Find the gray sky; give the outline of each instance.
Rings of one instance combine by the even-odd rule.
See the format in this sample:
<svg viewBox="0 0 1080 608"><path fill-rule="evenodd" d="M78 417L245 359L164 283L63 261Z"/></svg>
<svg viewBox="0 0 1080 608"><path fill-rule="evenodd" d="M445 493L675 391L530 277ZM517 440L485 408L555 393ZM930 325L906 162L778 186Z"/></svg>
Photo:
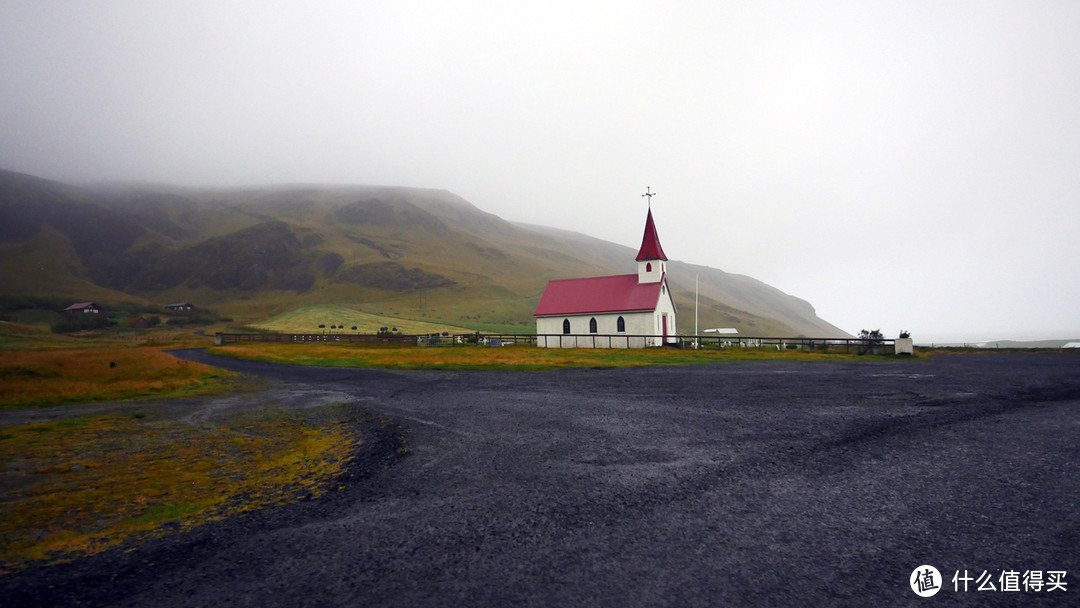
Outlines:
<svg viewBox="0 0 1080 608"><path fill-rule="evenodd" d="M906 328L919 341L1080 336L1080 2L1040 0L791 2L453 2L0 1L0 167L62 180L127 179L194 185L236 185L293 182L356 183L445 188L506 219L566 228L637 247L647 206L641 194L651 185L656 225L668 256L757 278L814 304L820 316L850 332L879 328L889 337Z"/></svg>

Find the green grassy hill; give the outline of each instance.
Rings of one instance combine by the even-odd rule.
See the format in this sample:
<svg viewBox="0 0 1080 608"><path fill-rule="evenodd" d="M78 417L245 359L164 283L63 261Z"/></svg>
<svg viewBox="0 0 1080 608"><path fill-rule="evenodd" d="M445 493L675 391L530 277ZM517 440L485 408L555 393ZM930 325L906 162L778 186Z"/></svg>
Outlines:
<svg viewBox="0 0 1080 608"><path fill-rule="evenodd" d="M635 250L576 233L508 222L446 191L389 187L304 185L226 189L188 189L164 186L116 185L87 189L0 170L0 294L68 296L75 300L189 301L233 318L237 323L264 324L287 313L336 306L373 316L436 322L443 327L532 331L532 313L548 279L636 272ZM844 332L818 318L809 304L748 277L673 261L669 265L670 282L683 319L693 311L693 276L700 276L700 326L736 327L745 335L844 336Z"/></svg>
<svg viewBox="0 0 1080 608"><path fill-rule="evenodd" d="M346 306L338 305L307 305L286 312L256 324L258 328L278 332L306 333L343 331L373 334L382 331L393 331L409 335L418 335L448 332L452 334L468 333L469 328L441 323L392 318L365 313Z"/></svg>

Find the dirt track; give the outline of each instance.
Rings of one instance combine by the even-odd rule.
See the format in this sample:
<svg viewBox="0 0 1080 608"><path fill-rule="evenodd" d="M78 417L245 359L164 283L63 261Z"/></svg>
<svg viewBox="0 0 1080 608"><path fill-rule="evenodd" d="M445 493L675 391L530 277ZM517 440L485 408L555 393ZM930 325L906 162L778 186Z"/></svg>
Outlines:
<svg viewBox="0 0 1080 608"><path fill-rule="evenodd" d="M6 606L81 605L150 606L538 606L899 605L937 604L1077 605L1080 573L1080 357L1068 355L969 355L896 363L747 362L711 366L530 372L395 372L291 367L219 359L187 350L179 355L266 377L299 398L305 391L336 395L360 410L386 416L404 428L408 455L397 459L395 427L368 428L367 452L343 490L312 501L203 527L126 553L115 551L76 562L0 578L0 593ZM992 574L996 588L1002 571L1066 571L1067 592L953 592L955 570ZM946 575L945 590L922 601L907 586L913 568L930 563Z"/></svg>

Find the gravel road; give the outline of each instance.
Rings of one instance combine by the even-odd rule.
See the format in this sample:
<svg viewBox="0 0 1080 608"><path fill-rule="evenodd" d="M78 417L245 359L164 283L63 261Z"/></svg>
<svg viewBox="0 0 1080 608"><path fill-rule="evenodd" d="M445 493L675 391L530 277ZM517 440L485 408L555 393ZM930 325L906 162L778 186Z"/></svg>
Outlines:
<svg viewBox="0 0 1080 608"><path fill-rule="evenodd" d="M222 359L194 350L176 355L263 377L289 394L336 395L357 410L389 418L396 425L367 427L366 451L341 489L322 498L205 526L128 551L113 551L67 564L0 577L0 604L7 606L737 606L1080 605L1080 356L1031 354L945 356L905 362L740 362L705 366L517 372L404 372L295 367ZM1064 572L1065 590L999 590L1029 571ZM914 569L927 563L944 577L936 597L920 599L908 585ZM974 580L954 591L953 574L966 571ZM983 571L998 591L976 591Z"/></svg>

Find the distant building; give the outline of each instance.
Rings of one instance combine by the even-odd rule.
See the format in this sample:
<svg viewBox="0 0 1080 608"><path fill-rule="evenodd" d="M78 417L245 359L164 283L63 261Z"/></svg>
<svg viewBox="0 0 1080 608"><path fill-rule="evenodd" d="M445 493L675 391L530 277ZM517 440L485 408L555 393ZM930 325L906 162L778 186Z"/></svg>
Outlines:
<svg viewBox="0 0 1080 608"><path fill-rule="evenodd" d="M676 310L666 279L666 257L660 244L650 209L647 216L642 244L637 255L638 272L634 274L548 281L535 313L539 346L558 348L590 347L638 348L676 341Z"/></svg>
<svg viewBox="0 0 1080 608"><path fill-rule="evenodd" d="M174 303L166 305L165 309L169 311L179 312L190 311L195 309L194 305L186 302L180 303Z"/></svg>
<svg viewBox="0 0 1080 608"><path fill-rule="evenodd" d="M102 308L93 302L82 302L73 304L62 310L59 312L66 314L101 314Z"/></svg>

